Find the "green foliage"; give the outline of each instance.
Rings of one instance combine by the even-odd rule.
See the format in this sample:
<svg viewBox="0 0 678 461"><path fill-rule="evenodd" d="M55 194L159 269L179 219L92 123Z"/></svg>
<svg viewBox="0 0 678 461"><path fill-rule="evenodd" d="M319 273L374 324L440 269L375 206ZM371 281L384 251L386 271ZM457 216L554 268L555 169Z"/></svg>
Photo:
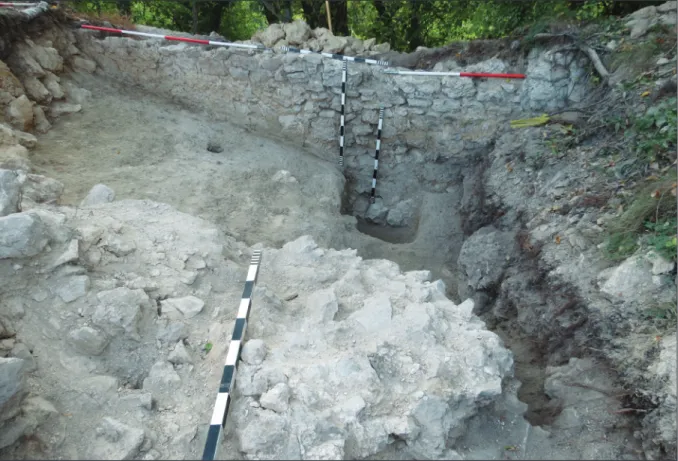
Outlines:
<svg viewBox="0 0 678 461"><path fill-rule="evenodd" d="M658 223L648 221L644 223L645 227L651 233L646 239L648 246L654 248L656 252L667 259L675 261L676 259L676 229L678 225L678 221L673 217Z"/></svg>
<svg viewBox="0 0 678 461"><path fill-rule="evenodd" d="M650 184L638 190L628 208L613 222L608 225L608 237L604 250L606 257L611 260L616 261L624 259L631 255L640 248L648 249L652 248L665 258L676 261L676 229L678 225L676 214L675 175L666 177L657 183Z"/></svg>
<svg viewBox="0 0 678 461"><path fill-rule="evenodd" d="M538 30L556 18L587 21L600 19L608 13L610 1L573 2L565 0L535 0L516 2L496 0L346 0L348 29L353 36L364 39L374 37L379 42L388 42L394 50L411 51L419 46L436 47L460 40L488 39L508 36L518 29ZM281 12L286 4L283 0L237 0L217 6L216 2L198 1L198 33L206 34L216 29L231 40L247 39L259 29L266 27L270 21L281 21L284 16ZM101 0L75 0L77 11L97 14L118 12L135 23L183 31L191 31L193 26L192 1L145 0L112 2ZM318 21L304 16L313 11L314 16L325 6L322 0L299 0L292 0L291 5L292 19L305 19L310 23Z"/></svg>
<svg viewBox="0 0 678 461"><path fill-rule="evenodd" d="M575 14L576 19L580 21L590 21L598 19L612 6L612 2L608 0L603 1L595 0L586 0L580 7Z"/></svg>
<svg viewBox="0 0 678 461"><path fill-rule="evenodd" d="M645 158L651 162L657 160L659 156L665 157L669 152L675 152L677 132L677 120L676 97L672 97L664 100L653 106L649 107L643 115L632 121L633 129L630 131L634 139L636 154Z"/></svg>
<svg viewBox="0 0 678 461"><path fill-rule="evenodd" d="M231 40L249 40L258 30L266 28L268 25L266 18L260 6L254 2L234 2L222 17L221 28L219 32Z"/></svg>
<svg viewBox="0 0 678 461"><path fill-rule="evenodd" d="M676 303L664 303L662 304L656 305L649 308L645 311L648 318L656 320L662 320L672 322L675 329L675 322L678 318L676 308Z"/></svg>
<svg viewBox="0 0 678 461"><path fill-rule="evenodd" d="M204 346L204 350L207 354L208 353L212 350L213 346L213 344L209 341L208 340Z"/></svg>

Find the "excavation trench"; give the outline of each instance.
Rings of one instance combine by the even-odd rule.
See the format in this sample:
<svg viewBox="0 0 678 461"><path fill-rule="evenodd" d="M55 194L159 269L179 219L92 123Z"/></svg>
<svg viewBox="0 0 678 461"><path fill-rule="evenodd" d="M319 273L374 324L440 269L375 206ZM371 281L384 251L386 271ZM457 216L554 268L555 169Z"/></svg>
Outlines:
<svg viewBox="0 0 678 461"><path fill-rule="evenodd" d="M532 67L549 77L520 86L504 82L439 81L422 83L404 79L392 83L376 70L349 70L349 114L356 114L348 125L346 169L337 168L336 140L339 64L313 56L305 58L247 56L222 49L206 51L180 46L169 48L118 39L101 41L79 33L77 44L99 67L94 75L76 72L61 77L63 86L70 82L91 92L82 96L82 111L59 118L30 154L35 173L58 179L66 186L61 203L77 207L92 186L101 182L114 189L117 199L145 199L166 204L215 224L222 232L250 245L260 243L276 249L309 234L321 248L354 249L365 260L383 259L396 262L403 271L427 270L445 282L448 297L458 303L473 297L474 310L514 353L516 379L523 383L517 394L527 408L510 397L518 384L509 378L503 383L506 396L471 417L468 429L455 446L475 457L494 456L487 447L487 434L514 425L521 430L522 413L534 426L547 425L552 434L526 427L522 457L562 456L575 450L580 457L613 458L631 430L617 423L619 416L578 415L582 400L573 387L563 383L574 374L596 373L596 368L569 359L582 356L582 345L597 335L597 323L588 320L582 303L568 304L568 286L549 286L537 260L512 250L521 245L525 219L502 199L506 189L519 187L516 178L490 178L487 171L512 172L513 152L525 146L506 134L509 119L525 111L567 107L570 96L584 90L576 85L583 66L574 55L531 53ZM368 201L373 160L370 153L376 110L383 103L388 105L375 204ZM394 429L389 447L378 456L404 456L404 443ZM137 388L145 373L128 373L121 364L120 372ZM350 305L337 305L336 320L350 317ZM469 256L484 274L479 281L468 268ZM152 356L139 357L139 369L151 367ZM597 387L611 387L607 376L595 376ZM484 71L506 65L488 58ZM225 299L239 295L230 288L220 287ZM566 377L550 380L552 399L546 393L548 375ZM453 383L457 373L439 365ZM361 457L351 452L354 440L346 443L347 456ZM490 193L485 190L492 181L502 183ZM554 309L565 320L551 323ZM578 445L577 436L584 431L589 439ZM572 406L562 419L562 401ZM266 291L261 302L276 304ZM549 80L553 74L564 80L557 85ZM207 293L212 289L206 284L195 289ZM513 64L524 65L522 54Z"/></svg>
<svg viewBox="0 0 678 461"><path fill-rule="evenodd" d="M465 238L459 210L463 184L449 184L445 192L430 192L425 185L416 200L419 204L407 226L396 227L370 220L365 209L351 209L352 189L344 188L341 198L333 195L337 189L326 188L327 181L336 181L339 176L335 166L295 147L254 135L227 123L208 123L203 116L181 106L105 79L80 75L76 83L92 93L82 111L58 121L50 132L42 136L31 158L37 172L65 183L62 204L77 206L90 188L97 183L106 184L116 192L116 199L145 199L167 203L182 211L216 223L224 232L252 244L260 242L277 248L305 234L310 234L322 245L332 248L357 248L359 256L368 259L387 259L397 262L403 270L429 270L446 283L448 297L462 302L457 292L459 277L456 261ZM549 424L557 414L541 417L550 408L543 392L545 358L539 356L533 341L487 318L515 355L517 379L523 383L519 395L530 407L526 415L532 424ZM472 210L477 225L492 218L478 218L488 210ZM143 376L120 376L136 385L143 380ZM459 166L441 165L439 170L456 170ZM481 165L471 166L465 169L475 175ZM215 144L222 147L222 152L213 152Z"/></svg>

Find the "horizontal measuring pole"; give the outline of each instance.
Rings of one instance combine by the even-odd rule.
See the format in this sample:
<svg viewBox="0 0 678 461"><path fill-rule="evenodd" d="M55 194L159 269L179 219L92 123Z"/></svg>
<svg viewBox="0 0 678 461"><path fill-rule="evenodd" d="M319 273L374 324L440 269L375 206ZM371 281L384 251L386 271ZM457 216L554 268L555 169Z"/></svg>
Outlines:
<svg viewBox="0 0 678 461"><path fill-rule="evenodd" d="M265 50L266 48L262 45L241 44L228 42L222 42L200 39L189 38L165 35L147 33L95 26L87 25L81 25L82 28L92 30L136 36L164 39L170 41L176 41L196 44L220 46L240 48Z"/></svg>
<svg viewBox="0 0 678 461"><path fill-rule="evenodd" d="M252 304L253 289L256 283L262 253L261 249L253 252L239 307L231 341L229 345L221 380L210 423L203 453L202 460L216 460L223 428L225 427L233 391L235 386L236 368L242 349Z"/></svg>
<svg viewBox="0 0 678 461"><path fill-rule="evenodd" d="M316 54L321 55L328 58L337 60L368 64L384 66L388 66L388 62L386 61L372 59L359 57L355 57L338 54L328 53L324 52L320 52L304 49L300 49L292 47L284 46L280 46L281 51L286 52L302 54Z"/></svg>
<svg viewBox="0 0 678 461"><path fill-rule="evenodd" d="M423 71L404 71L388 69L382 71L387 74L404 75L436 76L472 77L479 78L497 78L520 79L526 78L526 75L522 74L500 73L467 72L445 72Z"/></svg>
<svg viewBox="0 0 678 461"><path fill-rule="evenodd" d="M0 7L27 7L34 6L38 5L38 2L30 3L16 3L0 2Z"/></svg>

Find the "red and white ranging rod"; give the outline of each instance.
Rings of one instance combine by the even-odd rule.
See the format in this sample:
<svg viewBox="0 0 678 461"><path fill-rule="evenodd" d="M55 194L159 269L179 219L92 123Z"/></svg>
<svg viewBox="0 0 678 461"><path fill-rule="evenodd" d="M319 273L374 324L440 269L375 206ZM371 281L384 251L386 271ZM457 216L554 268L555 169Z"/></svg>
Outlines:
<svg viewBox="0 0 678 461"><path fill-rule="evenodd" d="M386 69L382 71L387 74L406 75L435 76L447 76L464 77L487 78L497 78L520 79L526 78L526 75L522 74L498 73L468 72L445 72L423 71L405 71Z"/></svg>
<svg viewBox="0 0 678 461"><path fill-rule="evenodd" d="M244 44L226 42L222 42L200 39L189 38L165 35L155 34L134 31L87 25L81 25L81 28L106 32L124 34L128 35L164 39L170 41L176 41L183 42L206 45L222 46L249 49L256 49L263 50L267 48L262 45Z"/></svg>

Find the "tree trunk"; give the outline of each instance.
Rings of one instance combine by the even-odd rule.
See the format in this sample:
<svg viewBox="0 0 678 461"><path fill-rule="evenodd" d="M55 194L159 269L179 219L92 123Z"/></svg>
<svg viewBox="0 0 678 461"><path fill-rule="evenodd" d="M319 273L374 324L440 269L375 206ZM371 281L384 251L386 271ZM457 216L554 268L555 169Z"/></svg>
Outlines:
<svg viewBox="0 0 678 461"><path fill-rule="evenodd" d="M285 0L285 13L284 22L288 23L292 22L292 0Z"/></svg>
<svg viewBox="0 0 678 461"><path fill-rule="evenodd" d="M192 0L192 34L195 35L197 34L198 26L198 7L197 0Z"/></svg>
<svg viewBox="0 0 678 461"><path fill-rule="evenodd" d="M281 18L282 18L278 4L272 0L260 0L260 1L264 8L264 14L266 18L269 25L281 22Z"/></svg>
<svg viewBox="0 0 678 461"><path fill-rule="evenodd" d="M406 39L407 41L409 50L414 51L419 46L423 44L421 25L419 18L421 11L421 3L416 0L410 0L411 13L410 14L410 21L408 26Z"/></svg>
<svg viewBox="0 0 678 461"><path fill-rule="evenodd" d="M207 9L206 14L206 18L204 22L204 27L201 28L206 35L213 32L221 33L221 24L223 15L224 7L227 7L231 5L231 3L219 2L212 2Z"/></svg>
<svg viewBox="0 0 678 461"><path fill-rule="evenodd" d="M349 36L349 26L348 15L347 0L342 1L334 2L330 2L330 9L334 36Z"/></svg>
<svg viewBox="0 0 678 461"><path fill-rule="evenodd" d="M324 5L324 0L301 0L301 4L305 19L310 28L314 29L318 27L328 27L326 17Z"/></svg>

